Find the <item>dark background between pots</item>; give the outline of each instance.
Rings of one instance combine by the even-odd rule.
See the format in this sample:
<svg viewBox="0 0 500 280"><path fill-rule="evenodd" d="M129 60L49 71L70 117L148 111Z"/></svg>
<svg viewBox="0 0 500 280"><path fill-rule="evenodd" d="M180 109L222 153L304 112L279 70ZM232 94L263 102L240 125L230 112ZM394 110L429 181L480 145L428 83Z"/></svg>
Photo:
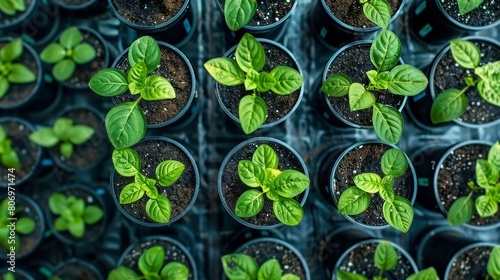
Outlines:
<svg viewBox="0 0 500 280"><path fill-rule="evenodd" d="M275 137L291 145L307 162L312 179L317 169L317 157L332 146L349 145L359 141L378 139L372 130L336 129L323 124L315 113L313 98L320 82L323 69L334 50L327 49L314 39L308 23L308 13L313 0L298 0L298 5L288 22L282 38L278 41L286 46L296 56L305 76L304 97L299 107L289 119L274 129L259 131L247 137L220 108L214 94L214 83L203 67L203 63L211 58L221 56L231 46L225 44L225 38L223 17L212 0L191 0L192 4L197 12L198 21L194 35L188 43L180 48L189 59L194 69L198 86L198 103L200 110L194 122L180 131L170 131L166 129L148 129L148 135L163 135L178 141L186 146L196 159L201 176L201 189L194 207L183 219L166 228L153 229L132 225L117 209L111 211L110 223L99 245L68 249L66 255L98 259L106 274L113 267L126 247L139 238L151 234L166 234L178 238L192 253L197 263L199 279L219 279L221 274L220 255L227 253L227 241L245 228L225 213L217 193L217 174L225 155L237 144L252 137L261 136ZM330 203L326 202L313 185L305 206L305 216L301 224L296 227L283 227L276 229L278 236L296 246L307 259L312 279L324 279L317 247L325 234L349 224ZM493 142L500 138L500 125L484 129L471 129L453 126L441 134L430 134L416 128L405 113L405 128L403 138L398 145L410 155L419 148L434 145L447 145L471 139L479 139ZM78 183L85 184L101 192L108 192L112 165L108 159L92 171L71 174L55 168L52 176L43 181L31 182L19 187L20 192L37 197L42 201L45 193L67 183ZM122 24L109 11L102 14L85 17L72 16L71 12L63 13L60 30L70 25L88 25L98 30L111 45L112 60L123 49L118 43L118 36L135 36L133 32L117 32ZM433 225L447 225L441 214L431 213L416 206L414 223L407 234L402 234L390 228L373 231L374 237L389 239L409 250L417 237ZM419 45L409 38L405 24L411 1L407 1L403 13L390 26L400 37L403 45L403 60L423 69L429 64L438 49L430 50ZM59 110L66 106L85 104L95 106L105 114L112 104L110 99L104 102L89 92L78 92L65 90ZM1 112L6 115L16 114L38 125L49 125L54 120L46 115L15 112ZM497 232L489 231L476 232L462 228L469 235L479 240L500 243L500 237ZM498 28L477 35L482 35L499 40ZM31 258L44 258L39 249ZM112 199L108 199L109 208L115 209ZM18 267L23 268L24 262L19 260ZM46 239L46 243L54 242Z"/></svg>

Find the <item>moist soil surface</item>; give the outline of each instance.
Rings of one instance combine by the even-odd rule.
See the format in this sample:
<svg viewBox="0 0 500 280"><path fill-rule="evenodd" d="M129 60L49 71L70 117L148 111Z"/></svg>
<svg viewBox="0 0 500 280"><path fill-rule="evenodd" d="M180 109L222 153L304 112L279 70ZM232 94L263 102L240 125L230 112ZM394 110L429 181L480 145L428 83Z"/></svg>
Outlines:
<svg viewBox="0 0 500 280"><path fill-rule="evenodd" d="M276 259L279 263L281 267L282 271L282 275L290 273L294 274L303 280L307 279L306 278L306 273L304 268L299 257L291 250L287 247L282 244L269 241L263 241L259 242L256 242L238 250L238 252L248 255L255 258L260 267L265 261L272 259Z"/></svg>
<svg viewBox="0 0 500 280"><path fill-rule="evenodd" d="M351 78L352 82L357 82L367 86L370 82L365 72L375 69L370 59L370 44L364 44L346 49L338 55L328 67L327 78L334 74L340 73L345 74ZM372 119L373 109L371 108L351 112L350 109L348 95L340 97L332 97L328 96L328 100L334 110L348 122L362 126L373 126ZM405 98L404 96L392 94L387 90L373 90L371 91L375 96L376 102L391 106L397 109L399 109L403 103Z"/></svg>
<svg viewBox="0 0 500 280"><path fill-rule="evenodd" d="M440 0L438 2L448 15L457 21L463 24L471 26L484 26L492 24L500 19L500 11L497 0L485 0L477 7L464 15L460 14L457 1L453 0Z"/></svg>
<svg viewBox="0 0 500 280"><path fill-rule="evenodd" d="M10 16L11 15L7 15L2 12L0 12L0 26L12 23L13 22L18 20L25 15L25 13L29 8L32 4L33 0L24 0L26 7L26 11L24 12L18 12L14 15Z"/></svg>
<svg viewBox="0 0 500 280"><path fill-rule="evenodd" d="M448 50L442 57L436 66L435 73L433 77L433 85L436 96L445 90L452 88L463 89L467 86L464 81L464 77L473 76L476 80L477 76L474 75L474 70L465 69L457 64L452 57L451 50ZM468 99L468 104L465 113L457 119L465 123L474 124L483 124L493 122L500 118L500 107L488 103L482 99L479 95L476 87L470 87L465 93ZM472 41L481 51L480 67L488 63L500 60L500 48L492 45L486 42L478 41Z"/></svg>
<svg viewBox="0 0 500 280"><path fill-rule="evenodd" d="M344 155L337 166L334 177L334 191L335 201L338 201L343 191L354 185L354 177L360 174L369 172L378 174L382 177L384 176L382 171L380 162L384 153L392 147L384 144L375 144L364 144L354 148ZM372 226L381 226L388 225L383 215L383 205L384 201L379 194L371 194L371 201L369 207L361 214L349 217L362 224ZM411 169L409 168L403 176L394 179L394 193L406 198L411 201L414 186L413 183L413 175Z"/></svg>
<svg viewBox="0 0 500 280"><path fill-rule="evenodd" d="M362 275L371 279L376 276L379 276L380 271L374 264L376 246L380 243L373 242L360 245L348 252L343 259L340 259L338 268L341 270ZM410 261L395 248L398 255L398 261L395 267L388 272L387 271L382 275L388 279L405 279L416 272L413 268Z"/></svg>
<svg viewBox="0 0 500 280"><path fill-rule="evenodd" d="M238 174L238 163L242 160L251 160L254 152L260 144L267 144L275 150L278 156L278 170L293 169L304 173L305 171L300 162L293 153L289 151L286 147L276 143L264 141L257 141L249 144L236 151L227 162L226 166L224 166L221 183L222 194L225 202L234 213L235 206L238 199L244 192L250 189L250 187L246 186L241 180ZM266 226L278 224L280 221L276 217L273 211L273 202L266 197L265 196L263 209L255 216L248 218L241 218L249 223L261 226ZM303 193L293 198L300 203L304 196L304 193Z"/></svg>
<svg viewBox="0 0 500 280"><path fill-rule="evenodd" d="M368 28L376 25L367 19L363 12L363 7L359 0L349 0L345 1L341 0L325 0L326 4L332 13L337 19L346 24L354 27L363 28ZM391 16L393 16L398 10L402 4L402 0L388 0L389 4L391 8Z"/></svg>
<svg viewBox="0 0 500 280"><path fill-rule="evenodd" d="M268 116L264 123L267 124L275 122L289 114L300 98L300 88L289 95L279 95L269 91L262 93L257 91L257 95L261 97L265 102L268 110ZM233 115L237 117L239 116L238 107L240 100L246 95L251 94L251 91L246 91L244 85L232 86L225 86L217 83L217 90L224 107ZM288 66L298 71L298 68L296 64L290 56L278 48L265 43L262 43L263 47L265 51L266 61L262 71L269 72L273 69L279 66ZM229 56L234 58L233 53Z"/></svg>
<svg viewBox="0 0 500 280"><path fill-rule="evenodd" d="M143 111L148 125L159 125L170 120L179 114L188 104L192 89L192 77L187 64L179 54L164 46L160 45L161 57L160 66L155 70L147 75L158 75L167 78L172 85L176 95L174 99L154 101L147 101L143 99L138 103ZM128 53L127 51L114 67L128 73L131 67L128 58ZM117 96L113 97L113 101L118 103L136 100L139 95L133 95L128 91Z"/></svg>
<svg viewBox="0 0 500 280"><path fill-rule="evenodd" d="M269 0L265 1L259 0L257 3L257 9L254 15L247 25L254 26L264 26L272 24L279 21L289 13L293 6L295 2L294 0ZM226 0L217 0L223 9L224 7Z"/></svg>
<svg viewBox="0 0 500 280"><path fill-rule="evenodd" d="M479 279L487 279L487 264L493 247L483 246L479 246L468 250L459 255L452 263L451 268L449 272L448 279L460 280Z"/></svg>
<svg viewBox="0 0 500 280"><path fill-rule="evenodd" d="M149 140L138 143L133 149L139 154L141 162L141 173L149 178L156 178L155 173L158 164L166 160L177 160L185 165L185 169L179 179L172 185L168 187L161 187L157 184L159 195L163 195L169 199L171 203L171 220L182 213L188 206L194 196L196 183L196 174L189 158L180 148L168 142L160 140ZM142 222L155 223L146 213L146 204L149 199L145 194L141 199L133 203L121 205L128 214ZM124 177L115 172L114 179L114 190L117 200L123 188L127 185L134 182L134 177Z"/></svg>
<svg viewBox="0 0 500 280"><path fill-rule="evenodd" d="M487 159L488 153L490 147L487 145L472 144L458 148L448 155L439 168L437 180L437 187L438 197L443 207L448 211L455 200L460 197L469 195L470 189L467 184L469 181L476 181L475 172L476 159ZM494 216L482 218L475 211L471 220L467 224L478 226L491 225L500 222L500 211L493 215ZM474 200L480 195L485 193L482 192L480 193L474 193L472 197Z"/></svg>
<svg viewBox="0 0 500 280"><path fill-rule="evenodd" d="M55 279L66 279L81 280L96 279L100 279L103 277L97 273L96 268L92 268L87 264L75 262L71 262L64 265L64 266L60 267L53 272L51 276Z"/></svg>
<svg viewBox="0 0 500 280"><path fill-rule="evenodd" d="M111 0L112 3L118 13L125 19L134 24L144 26L152 26L159 25L168 21L174 17L180 11L186 0Z"/></svg>
<svg viewBox="0 0 500 280"><path fill-rule="evenodd" d="M3 108L11 106L16 106L24 102L35 94L34 90L37 84L36 79L33 83L20 84L10 83L9 89L5 95L0 99L0 108ZM35 75L37 78L39 74L37 60L33 57L32 53L28 51L24 46L23 48L23 53L18 59L14 60L14 63L20 63L28 67ZM0 49L4 47L8 43L0 42Z"/></svg>
<svg viewBox="0 0 500 280"><path fill-rule="evenodd" d="M34 171L40 160L39 153L41 157L41 148L37 145L29 140L29 136L33 131L31 128L22 123L13 120L3 119L0 124L7 134L7 136L11 141L11 146L16 152L18 156L20 164L20 168L16 169L14 173L16 180L16 184L19 184L30 176ZM8 170L2 166L0 172L3 182L8 182Z"/></svg>
<svg viewBox="0 0 500 280"><path fill-rule="evenodd" d="M139 273L138 264L139 257L148 249L155 246L159 246L163 247L165 252L165 256L164 265L174 261L179 262L187 266L190 272L187 279L191 280L194 279L193 272L193 265L183 249L176 245L165 240L157 239L152 239L140 243L133 247L131 251L128 251L126 256L124 256L118 266L122 266L130 268Z"/></svg>
<svg viewBox="0 0 500 280"><path fill-rule="evenodd" d="M73 155L68 159L61 154L60 150L61 142L50 150L53 156L58 165L65 169L72 170L80 170L92 167L93 166L101 161L107 153L107 136L103 118L90 110L79 108L65 112L61 117L69 118L73 120L73 125L86 125L92 127L95 131L93 135L89 140L82 144L73 146Z"/></svg>

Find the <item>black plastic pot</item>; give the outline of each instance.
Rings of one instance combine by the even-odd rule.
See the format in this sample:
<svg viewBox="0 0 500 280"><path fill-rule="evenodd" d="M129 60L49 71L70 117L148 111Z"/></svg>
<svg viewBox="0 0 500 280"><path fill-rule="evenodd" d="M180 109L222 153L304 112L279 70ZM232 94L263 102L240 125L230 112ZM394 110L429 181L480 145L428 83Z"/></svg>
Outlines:
<svg viewBox="0 0 500 280"><path fill-rule="evenodd" d="M57 265L52 272L51 277L54 277L56 279L65 279L84 280L88 279L99 280L105 280L103 273L98 266L91 263L85 260L81 259L75 259L71 258L73 259L68 260L63 263Z"/></svg>
<svg viewBox="0 0 500 280"><path fill-rule="evenodd" d="M18 280L34 280L33 276L29 273L22 269L20 269L16 267L15 270L15 272L9 271L8 268L2 269L0 271L0 279L6 279L7 275L9 272L14 275L15 279Z"/></svg>
<svg viewBox="0 0 500 280"><path fill-rule="evenodd" d="M61 0L49 0L51 1L58 6L63 9L68 10L87 15L90 14L95 14L100 13L106 11L106 10L108 6L108 1L106 0L90 0L85 3L79 4L74 4L66 3L65 1Z"/></svg>

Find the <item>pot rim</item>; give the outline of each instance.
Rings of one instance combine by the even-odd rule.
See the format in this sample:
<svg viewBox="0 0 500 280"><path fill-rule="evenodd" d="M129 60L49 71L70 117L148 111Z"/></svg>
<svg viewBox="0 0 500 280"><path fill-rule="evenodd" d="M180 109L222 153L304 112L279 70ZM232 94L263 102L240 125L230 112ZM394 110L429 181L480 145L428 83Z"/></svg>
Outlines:
<svg viewBox="0 0 500 280"><path fill-rule="evenodd" d="M453 262L462 254L471 249L473 249L477 247L491 247L500 246L500 245L496 244L493 242L479 241L477 241L470 244L464 246L455 253L451 258L448 263L446 267L445 274L443 279L450 279L449 274L452 268Z"/></svg>
<svg viewBox="0 0 500 280"><path fill-rule="evenodd" d="M436 5L443 16L451 22L456 26L464 30L469 31L479 31L487 29L492 28L500 24L500 19L499 19L492 23L487 25L479 26L473 26L462 23L458 21L454 18L449 15L444 9L442 5L440 0L434 0Z"/></svg>

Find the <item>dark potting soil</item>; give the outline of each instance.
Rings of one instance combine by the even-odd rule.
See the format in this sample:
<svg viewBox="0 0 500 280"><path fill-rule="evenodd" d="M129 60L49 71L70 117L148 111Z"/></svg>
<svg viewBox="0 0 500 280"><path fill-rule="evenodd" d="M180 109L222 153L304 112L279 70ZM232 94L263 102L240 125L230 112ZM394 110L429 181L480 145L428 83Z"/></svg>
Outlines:
<svg viewBox="0 0 500 280"><path fill-rule="evenodd" d="M448 211L455 200L459 197L469 195L470 189L467 184L469 181L476 181L475 172L476 159L486 159L489 151L489 146L476 144L472 144L458 148L447 156L443 163L439 168L437 180L437 192L442 205ZM500 222L500 211L493 215L494 216L482 218L475 212L471 220L467 224L478 226L492 225ZM473 198L474 200L480 195L485 193L474 193Z"/></svg>
<svg viewBox="0 0 500 280"><path fill-rule="evenodd" d="M265 124L272 123L277 121L287 115L293 108L299 99L300 93L300 88L289 95L279 95L269 91L263 93L257 92L257 95L264 99L268 109L268 115ZM225 86L217 83L217 89L223 104L231 114L237 117L239 116L238 107L240 100L246 95L251 94L251 91L246 91L244 85L232 86ZM273 69L279 66L288 66L297 70L298 72L298 68L296 64L290 56L281 50L268 44L263 43L266 57L266 61L262 71L269 72Z"/></svg>
<svg viewBox="0 0 500 280"><path fill-rule="evenodd" d="M237 171L239 161L244 160L251 160L253 154L259 145L264 144L268 144L276 151L279 160L278 169L282 171L286 169L292 169L304 172L299 160L295 156L295 155L283 146L276 143L264 141L256 141L236 151L228 161L223 171L221 183L222 192L225 202L234 213L235 206L238 199L244 192L251 189L243 183L240 178ZM255 216L243 219L252 224L263 226L274 225L280 223L273 211L273 202L266 197L265 196L263 209ZM293 198L300 203L305 194L303 193Z"/></svg>
<svg viewBox="0 0 500 280"><path fill-rule="evenodd" d="M13 16L7 15L2 12L0 12L0 26L8 24L12 23L11 22L19 20L21 17L25 16L26 11L24 12L18 12L14 15ZM32 4L33 0L25 0L26 10L30 9L29 8Z"/></svg>
<svg viewBox="0 0 500 280"><path fill-rule="evenodd" d="M106 156L108 144L107 136L103 118L92 111L85 109L77 109L66 112L62 117L73 119L73 125L86 125L92 127L95 131L93 136L89 140L82 144L73 146L73 155L68 159L61 154L60 149L61 143L55 146L51 150L54 158L58 163L59 165L64 166L69 169L76 169L76 170L88 168L98 163Z"/></svg>
<svg viewBox="0 0 500 280"><path fill-rule="evenodd" d="M358 246L349 252L343 259L339 260L339 269L348 272L359 274L371 278L379 275L380 271L374 264L375 249L379 243L374 242L372 243L368 243ZM413 268L410 261L398 250L396 249L398 256L398 261L396 266L388 272L387 271L382 275L388 279L405 279L416 272Z"/></svg>
<svg viewBox="0 0 500 280"><path fill-rule="evenodd" d="M188 66L181 56L169 48L160 45L161 56L160 67L147 75L158 75L167 78L175 90L176 98L168 100L152 101L141 100L139 104L145 114L146 122L150 125L163 123L178 115L186 106L190 97L192 89L192 78ZM139 95L132 95L128 90L127 92L114 97L113 100L118 103L136 100ZM127 73L130 69L130 65L128 59L128 51L118 62L115 67Z"/></svg>
<svg viewBox="0 0 500 280"><path fill-rule="evenodd" d="M168 21L174 17L180 11L186 0L112 0L111 2L121 16L134 24L144 26L152 26L159 25Z"/></svg>
<svg viewBox="0 0 500 280"><path fill-rule="evenodd" d="M261 242L253 243L239 250L239 252L250 256L256 259L256 260L260 267L265 261L272 259L276 259L279 263L281 267L283 275L290 273L297 275L300 279L305 280L306 278L306 273L304 268L299 257L291 250L285 246L281 244L270 241L263 241Z"/></svg>
<svg viewBox="0 0 500 280"><path fill-rule="evenodd" d="M325 0L326 4L334 16L342 22L348 25L355 27L362 28L366 28L375 26L375 24L370 21L366 17L363 12L363 7L359 0L349 0L345 1L341 0ZM402 4L402 0L388 0L389 4L391 8L391 16L393 16L398 10Z"/></svg>
<svg viewBox="0 0 500 280"><path fill-rule="evenodd" d="M370 44L364 44L346 49L335 58L328 68L327 78L332 75L338 73L345 74L351 78L352 82L357 82L366 86L369 84L369 80L366 74L367 71L375 69L370 59ZM327 97L333 109L339 113L343 118L352 123L362 126L372 126L372 116L373 112L372 108L351 112L350 109L348 95L341 97ZM387 90L373 90L372 92L376 98L376 102L391 106L397 109L399 109L403 103L405 98L404 96L396 95L391 93Z"/></svg>
<svg viewBox="0 0 500 280"><path fill-rule="evenodd" d="M457 21L463 24L471 26L484 26L492 24L500 19L500 8L497 0L484 0L482 4L481 4L473 10L463 15L460 14L457 1L453 0L441 0L437 1L442 7L447 14Z"/></svg>
<svg viewBox="0 0 500 280"><path fill-rule="evenodd" d="M141 173L149 178L155 178L155 172L158 164L166 160L176 160L181 162L185 165L185 169L179 179L172 185L168 187L158 187L159 194L168 198L171 203L171 219L175 218L185 210L193 198L195 191L196 181L196 177L194 169L187 155L178 147L168 142L159 140L152 140L141 142L132 148L138 153L141 160ZM156 223L146 214L146 204L149 199L145 194L141 199L133 203L122 205L123 209L133 217L144 222ZM123 188L127 185L134 182L134 177L124 177L115 172L114 181L114 191L118 199Z"/></svg>
<svg viewBox="0 0 500 280"><path fill-rule="evenodd" d="M354 185L354 177L360 174L369 172L379 174L382 178L384 175L382 171L380 162L384 152L390 149L390 146L383 144L375 144L374 143L361 145L349 151L340 161L334 176L334 193L337 202L343 191ZM383 215L383 205L384 201L379 194L371 194L371 201L369 206L363 213L350 217L363 225L378 226L388 225ZM413 175L411 169L409 168L403 176L394 179L394 193L404 197L411 201L414 186L413 183Z"/></svg>
<svg viewBox="0 0 500 280"><path fill-rule="evenodd" d="M98 274L95 268L91 268L88 264L84 263L74 262L70 262L52 272L51 278L58 279L66 279L81 280L98 279L102 279L102 276Z"/></svg>
<svg viewBox="0 0 500 280"><path fill-rule="evenodd" d="M122 262L117 265L130 268L134 270L139 274L138 263L139 257L148 249L155 246L160 246L164 248L165 256L165 260L163 266L167 264L174 261L179 262L187 266L190 272L188 279L190 280L194 279L193 272L194 268L185 252L181 248L176 245L171 243L166 240L156 239L151 239L138 244L127 253Z"/></svg>
<svg viewBox="0 0 500 280"><path fill-rule="evenodd" d="M20 168L16 169L14 173L17 184L35 170L34 169L40 160L38 157L39 152L41 156L41 148L37 145L29 140L29 136L33 131L32 129L21 123L7 120L7 121L0 123L0 124L4 129L7 134L7 136L11 141L12 149L14 149L18 156L20 164ZM4 182L8 182L8 175L9 173L7 169L2 167L0 170L1 177Z"/></svg>
<svg viewBox="0 0 500 280"><path fill-rule="evenodd" d="M293 6L296 0L268 0L266 1L257 1L257 9L254 15L247 25L254 26L264 26L272 24L279 21L289 13ZM223 9L224 7L226 0L217 0Z"/></svg>
<svg viewBox="0 0 500 280"><path fill-rule="evenodd" d="M474 70L466 69L458 65L453 59L451 51L447 51L442 57L438 63L435 70L433 88L437 96L446 89L455 88L461 90L466 87L464 80L465 77L474 76ZM485 101L478 95L477 87L471 87L465 92L468 99L468 105L465 113L457 119L466 123L475 124L481 124L493 122L500 118L500 108ZM480 49L482 55L480 66L483 66L488 63L500 60L500 48L485 42L473 41L476 46Z"/></svg>
<svg viewBox="0 0 500 280"><path fill-rule="evenodd" d="M487 279L487 265L492 248L487 246L479 246L468 250L459 255L453 262L449 272L448 279L458 280L481 279Z"/></svg>
<svg viewBox="0 0 500 280"><path fill-rule="evenodd" d="M21 84L10 83L9 91L0 99L0 107L15 106L23 102L34 95L33 91L37 84L37 80L31 83ZM20 63L28 67L35 75L37 78L39 73L38 68L37 60L33 56L27 49L23 47L23 54L13 62ZM4 47L8 43L2 42L0 44L0 49Z"/></svg>

